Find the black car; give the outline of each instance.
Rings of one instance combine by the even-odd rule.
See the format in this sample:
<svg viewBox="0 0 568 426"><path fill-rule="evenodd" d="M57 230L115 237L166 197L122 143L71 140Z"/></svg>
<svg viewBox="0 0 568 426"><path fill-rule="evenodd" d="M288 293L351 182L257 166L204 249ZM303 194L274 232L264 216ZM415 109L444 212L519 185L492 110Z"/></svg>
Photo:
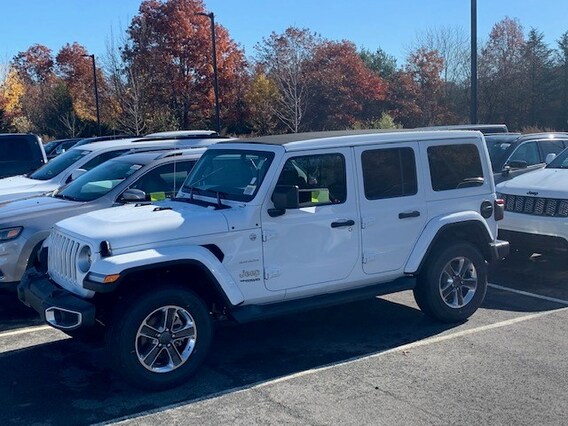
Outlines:
<svg viewBox="0 0 568 426"><path fill-rule="evenodd" d="M11 134L0 134L0 178L26 174L32 172L46 163L47 160L41 139L37 135L31 134L9 133Z"/></svg>
<svg viewBox="0 0 568 426"><path fill-rule="evenodd" d="M448 125L432 126L416 128L415 130L465 130L480 131L483 135L496 134L501 134L508 133L508 127L504 124L459 124L457 125Z"/></svg>
<svg viewBox="0 0 568 426"><path fill-rule="evenodd" d="M44 149L48 160L50 160L60 154L64 152L76 144L82 138L71 138L69 139L61 139L48 142L44 145Z"/></svg>
<svg viewBox="0 0 568 426"><path fill-rule="evenodd" d="M568 133L556 132L548 132L546 133L536 133L523 135L516 133L509 133L485 135L486 142L489 153L494 174L495 184L516 176L545 166L548 154L557 154L568 146Z"/></svg>

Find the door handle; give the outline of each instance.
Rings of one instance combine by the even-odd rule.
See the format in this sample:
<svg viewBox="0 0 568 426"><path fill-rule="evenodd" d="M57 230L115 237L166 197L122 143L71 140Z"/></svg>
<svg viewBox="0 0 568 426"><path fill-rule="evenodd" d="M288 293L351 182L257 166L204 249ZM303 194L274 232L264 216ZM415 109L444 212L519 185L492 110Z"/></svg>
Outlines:
<svg viewBox="0 0 568 426"><path fill-rule="evenodd" d="M344 220L342 221L332 222L331 225L332 228L347 227L353 226L355 225L355 221L353 220Z"/></svg>
<svg viewBox="0 0 568 426"><path fill-rule="evenodd" d="M411 218L420 216L420 212L418 211L414 211L410 212L402 212L398 214L399 219Z"/></svg>

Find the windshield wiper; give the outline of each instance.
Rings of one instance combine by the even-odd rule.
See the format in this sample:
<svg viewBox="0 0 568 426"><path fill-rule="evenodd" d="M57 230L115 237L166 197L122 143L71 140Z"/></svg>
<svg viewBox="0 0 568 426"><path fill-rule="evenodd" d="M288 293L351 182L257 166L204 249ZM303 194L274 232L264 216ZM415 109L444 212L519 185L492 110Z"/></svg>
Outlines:
<svg viewBox="0 0 568 426"><path fill-rule="evenodd" d="M66 200L73 201L77 201L79 200L74 197L70 197L72 196L65 195L61 193L58 193L53 195L54 197L59 198Z"/></svg>

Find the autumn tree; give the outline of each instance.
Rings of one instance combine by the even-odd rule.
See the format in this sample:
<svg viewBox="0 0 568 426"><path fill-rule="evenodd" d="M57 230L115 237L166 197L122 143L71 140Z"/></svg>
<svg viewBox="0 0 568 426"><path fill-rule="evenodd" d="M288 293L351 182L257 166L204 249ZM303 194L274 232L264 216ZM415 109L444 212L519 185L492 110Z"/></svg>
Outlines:
<svg viewBox="0 0 568 426"><path fill-rule="evenodd" d="M479 115L484 122L503 122L509 124L513 128L521 128L523 95L519 89L522 85L523 61L526 44L522 27L518 21L510 18L506 18L494 25L490 33L488 41L482 49L479 61Z"/></svg>
<svg viewBox="0 0 568 426"><path fill-rule="evenodd" d="M322 41L320 36L305 29L290 27L281 34L273 33L255 46L257 54L256 61L265 69L268 76L277 86L279 94L277 107L275 111L276 115L284 127L286 131L296 133L302 129L308 103L310 97L309 86L310 80L307 72L307 68L314 55L316 48Z"/></svg>
<svg viewBox="0 0 568 426"><path fill-rule="evenodd" d="M280 95L276 83L268 78L262 67L257 67L254 72L246 94L245 99L249 109L249 119L252 132L259 135L266 135L275 132L278 125L278 121L276 112Z"/></svg>
<svg viewBox="0 0 568 426"><path fill-rule="evenodd" d="M52 51L47 46L36 44L26 50L17 54L12 61L12 65L25 84L41 85L50 81L54 76L54 64Z"/></svg>
<svg viewBox="0 0 568 426"><path fill-rule="evenodd" d="M139 12L133 19L127 31L127 41L122 51L122 57L124 64L123 72L131 78L136 78L133 82L143 97L143 108L148 111L145 119L148 129L204 127L211 126L214 108L213 75L211 56L211 44L209 20L197 14L205 12L202 0L171 0L163 2L155 0L146 0L140 5ZM220 93L220 104L225 115L236 102L239 85L239 79L245 71L245 56L221 25L215 25L218 74Z"/></svg>
<svg viewBox="0 0 568 426"><path fill-rule="evenodd" d="M568 31L565 31L557 42L555 74L555 87L557 88L558 104L556 115L555 124L557 129L568 129Z"/></svg>
<svg viewBox="0 0 568 426"><path fill-rule="evenodd" d="M309 107L306 111L306 121L309 125L311 130L328 130L352 128L358 122L370 122L380 118L383 107L381 103L386 98L386 84L384 80L368 68L359 55L354 44L347 41L338 42L326 41L317 46L306 68L308 83L307 87L311 95L308 102Z"/></svg>
<svg viewBox="0 0 568 426"><path fill-rule="evenodd" d="M441 124L447 122L447 111L440 102L441 98L442 81L440 75L445 63L437 51L429 51L423 48L421 48L416 51L411 53L407 60L406 71L410 76L416 87L416 102L421 113L422 119L415 125L422 126Z"/></svg>
<svg viewBox="0 0 568 426"><path fill-rule="evenodd" d="M92 60L88 55L87 50L81 45L77 43L67 44L61 48L56 57L56 72L59 77L66 85L73 102L73 110L78 119L91 122L91 127L96 121L96 108L94 92L94 79L92 65ZM98 91L100 99L104 99L107 91L105 80L102 70L98 66L97 71L97 79ZM100 105L105 106L107 102L100 102ZM103 113L103 122L105 117Z"/></svg>

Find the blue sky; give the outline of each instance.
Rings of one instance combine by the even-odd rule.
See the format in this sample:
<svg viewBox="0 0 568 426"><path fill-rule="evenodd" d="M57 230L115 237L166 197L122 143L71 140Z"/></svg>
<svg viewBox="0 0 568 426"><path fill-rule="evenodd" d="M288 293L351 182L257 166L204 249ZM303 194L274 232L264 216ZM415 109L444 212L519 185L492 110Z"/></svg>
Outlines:
<svg viewBox="0 0 568 426"><path fill-rule="evenodd" d="M465 35L469 34L470 0L342 0L205 0L206 9L215 13L216 21L227 28L232 38L244 48L247 56L254 55L254 45L273 31L280 32L292 25L310 29L331 40L349 39L358 46L374 50L379 47L397 58L399 65L403 63L409 48L416 39L417 34L428 29L455 27L461 28ZM0 64L5 64L17 53L36 43L47 45L56 53L66 43L78 42L97 56L104 56L106 45L112 37L122 34L138 10L141 0L1 0L2 12L0 16ZM518 19L527 33L532 26L543 32L550 47L556 47L555 41L568 29L568 0L477 0L478 16L478 34L480 42L486 40L492 26L506 16Z"/></svg>

